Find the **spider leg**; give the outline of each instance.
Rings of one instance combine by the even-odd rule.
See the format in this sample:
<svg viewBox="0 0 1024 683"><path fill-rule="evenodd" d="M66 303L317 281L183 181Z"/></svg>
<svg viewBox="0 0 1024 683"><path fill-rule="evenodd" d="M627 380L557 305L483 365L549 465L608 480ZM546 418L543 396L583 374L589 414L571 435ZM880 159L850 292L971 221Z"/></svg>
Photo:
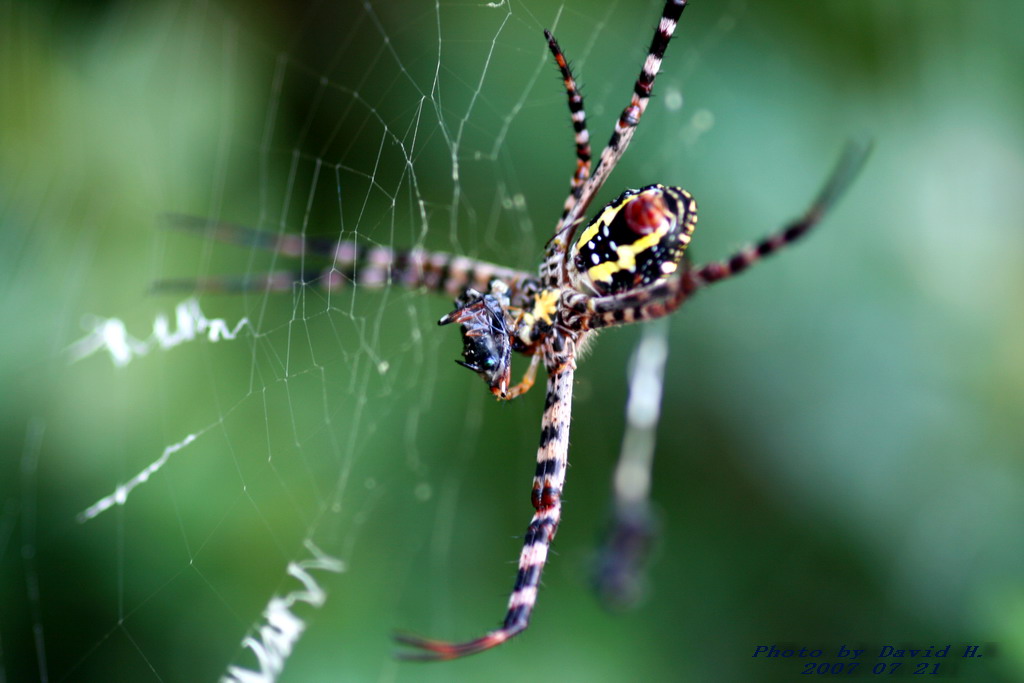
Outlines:
<svg viewBox="0 0 1024 683"><path fill-rule="evenodd" d="M571 180L570 191L563 206L562 219L566 216L579 199L584 183L589 176L592 156L582 96L578 88L571 70L560 47L552 34L545 29L544 34L562 76L574 130L577 163L575 172Z"/></svg>
<svg viewBox="0 0 1024 683"><path fill-rule="evenodd" d="M256 248L295 258L305 255L314 255L329 258L343 257L351 260L355 258L355 254L346 257L342 255L347 248L355 253L356 247L352 242L337 242L322 238L309 237L292 233L282 233L256 229L238 224L187 214L168 212L159 216L159 227L171 230L193 234L201 237L239 246Z"/></svg>
<svg viewBox="0 0 1024 683"><path fill-rule="evenodd" d="M522 379L515 385L509 388L504 397L504 399L510 400L519 396L525 393L531 389L535 382L536 373L541 356L539 353L535 353L531 359L530 363Z"/></svg>
<svg viewBox="0 0 1024 683"><path fill-rule="evenodd" d="M678 23L680 17L687 4L687 0L667 0L644 62L634 87L630 102L620 114L608 143L602 152L595 168L579 192L579 199L561 221L558 232L566 232L559 248L563 252L571 239L576 225L625 151L647 106L656 76L660 68L665 51Z"/></svg>
<svg viewBox="0 0 1024 683"><path fill-rule="evenodd" d="M156 281L151 288L154 292L183 291L214 293L237 293L249 291L289 291L298 283L317 286L326 291L335 291L351 285L376 288L397 284L410 289L420 288L454 297L471 287L487 292L491 282L497 279L509 284L509 297L518 297L520 285L536 277L531 273L447 253L418 249L396 250L380 246L366 247L347 240L337 241L257 230L236 224L182 214L169 213L162 216L163 227L211 238L221 242L256 248L291 258L319 257L330 260L331 265L321 269L306 266L256 275L166 279Z"/></svg>
<svg viewBox="0 0 1024 683"><path fill-rule="evenodd" d="M629 393L626 411L626 427L613 480L613 498L608 529L592 573L594 587L604 605L610 609L631 608L643 595L647 565L657 537L657 517L650 502L657 429L660 417L665 365L669 348L667 319L644 326L642 339L630 360Z"/></svg>
<svg viewBox="0 0 1024 683"><path fill-rule="evenodd" d="M417 650L399 653L401 659L424 661L448 660L481 652L501 644L526 629L536 601L541 575L560 520L561 494L568 462L568 443L574 370L571 359L549 370L546 400L531 499L536 510L527 530L519 560L517 575L502 627L473 640L459 643L427 639L407 634L396 635L396 641Z"/></svg>
<svg viewBox="0 0 1024 683"><path fill-rule="evenodd" d="M726 259L697 266L690 273L694 288L700 288L738 274L761 259L788 246L814 228L839 200L859 173L869 156L872 146L870 140L852 140L847 142L839 159L828 179L811 205L803 215L780 230L738 251Z"/></svg>
<svg viewBox="0 0 1024 683"><path fill-rule="evenodd" d="M574 329L592 329L614 326L662 317L679 308L689 295L700 289L738 274L763 258L788 246L807 233L820 222L848 188L864 164L872 147L867 141L852 141L847 143L837 164L820 192L805 213L782 229L737 252L725 260L712 262L688 269L679 277L645 286L627 293L601 297L591 297L578 292L565 292L562 303L573 312L566 317Z"/></svg>

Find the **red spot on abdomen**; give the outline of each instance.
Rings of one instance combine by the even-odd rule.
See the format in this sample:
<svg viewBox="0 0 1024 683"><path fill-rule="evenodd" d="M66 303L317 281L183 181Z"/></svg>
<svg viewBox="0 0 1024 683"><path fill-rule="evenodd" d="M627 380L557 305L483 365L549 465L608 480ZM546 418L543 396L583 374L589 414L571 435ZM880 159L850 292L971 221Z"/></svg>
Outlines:
<svg viewBox="0 0 1024 683"><path fill-rule="evenodd" d="M660 227L665 220L668 212L661 192L656 190L648 190L641 193L624 207L625 217L627 224L631 230L640 235L646 235Z"/></svg>

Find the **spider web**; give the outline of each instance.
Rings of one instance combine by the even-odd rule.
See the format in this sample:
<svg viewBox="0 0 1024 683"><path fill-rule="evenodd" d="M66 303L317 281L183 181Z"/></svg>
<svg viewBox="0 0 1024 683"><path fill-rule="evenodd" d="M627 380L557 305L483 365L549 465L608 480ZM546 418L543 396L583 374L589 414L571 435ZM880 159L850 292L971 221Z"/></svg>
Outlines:
<svg viewBox="0 0 1024 683"><path fill-rule="evenodd" d="M599 150L628 94L662 3L502 2L318 2L250 7L205 3L116 3L97 9L55 4L50 13L5 3L7 75L25 93L26 105L11 115L37 158L44 137L73 150L75 163L7 164L5 181L25 200L3 206L6 224L49 228L41 239L8 233L9 284L34 282L47 317L48 358L17 377L31 407L9 470L18 487L0 518L0 549L8 559L21 546L7 615L31 628L0 631L0 679L83 680L518 680L538 666L565 680L687 679L792 677L747 665L748 645L816 632L745 620L702 633L720 611L746 611L730 595L756 602L764 576L729 579L729 549L757 544L739 537L705 562L688 560L695 544L714 546L716 498L798 497L765 523L776 537L822 496L800 457L786 464L784 451L826 448L830 435L791 436L766 405L800 366L783 358L747 396L705 389L719 380L738 382L755 369L737 319L750 319L769 298L738 294L695 309L672 339L665 399L681 418L659 432L659 459L681 459L654 482L654 497L671 501L677 481L694 477L684 501L663 508L665 545L650 582L661 604L615 619L595 604L585 580L602 532L625 416L628 359L637 331L608 332L581 365L564 524L529 636L453 669L393 662L390 632L398 627L453 640L474 637L497 624L514 577L543 398L542 391L496 406L478 378L452 364L461 346L454 330L435 327L450 302L425 292L351 285L333 293L298 283L287 292L249 291L236 295L146 292L154 280L256 274L329 265L159 228L158 213L170 211L238 223L273 234L449 251L524 269L534 269L561 207L573 166L570 115L540 31L551 28L570 58L585 95L592 137ZM820 112L773 136L752 116L742 72L752 53L729 47L750 37L762 49L777 41L742 2L688 9L637 138L598 202L647 182L686 182L729 231L700 236L697 260L719 256L802 208L839 145L831 116ZM785 297L828 275L804 260L805 280L759 272ZM768 209L770 221L728 208L733 185L749 187L743 202ZM930 632L910 610L892 617L908 640ZM837 580L871 605L885 602L853 573ZM955 624L963 606L933 608L930 626ZM761 165L739 171L715 155L742 159L753 145ZM783 61L811 81L807 92L827 92L828 78ZM683 665L673 653L681 642L704 657ZM965 591L940 573L925 583L934 589ZM868 548L884 547L888 538L854 530ZM878 482L868 473L846 472L862 490ZM796 158L790 174L770 166L783 153ZM969 640L979 631L948 629L936 637ZM742 129L717 145L706 144L724 126ZM798 599L792 594L766 603L770 613ZM777 315L783 324L801 325L796 309ZM772 126L793 112L767 107ZM825 629L837 643L851 636L838 626ZM704 359L697 371L680 369L691 356ZM13 136L4 157L23 158ZM33 343L14 330L11 349ZM839 550L810 562L839 563ZM849 525L878 522L867 511ZM37 274L30 264L60 262Z"/></svg>

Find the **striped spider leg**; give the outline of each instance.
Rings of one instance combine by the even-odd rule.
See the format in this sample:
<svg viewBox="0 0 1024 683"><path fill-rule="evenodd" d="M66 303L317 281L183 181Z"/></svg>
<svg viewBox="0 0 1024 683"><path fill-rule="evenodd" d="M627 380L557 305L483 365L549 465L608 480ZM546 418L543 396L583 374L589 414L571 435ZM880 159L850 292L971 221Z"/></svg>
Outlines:
<svg viewBox="0 0 1024 683"><path fill-rule="evenodd" d="M612 479L612 493L604 539L591 565L591 583L596 594L604 606L611 610L633 608L644 595L646 572L658 532L658 517L650 499L657 430L659 422L664 380L664 372L669 350L667 317L643 326L641 339L630 359L625 425L619 454Z"/></svg>
<svg viewBox="0 0 1024 683"><path fill-rule="evenodd" d="M565 202L561 218L562 222L579 201L582 194L585 182L589 178L592 160L589 133L587 129L583 99L567 61L560 47L552 34L546 28L543 33L547 39L549 48L561 73L568 100L568 105L574 130L577 162L577 166L570 182L570 191Z"/></svg>
<svg viewBox="0 0 1024 683"><path fill-rule="evenodd" d="M530 273L454 254L416 249L393 249L381 246L368 247L348 240L336 241L258 230L232 223L178 213L166 213L160 218L164 227L239 246L247 246L302 260L302 265L292 269L241 276L216 276L164 279L153 282L152 289L157 292L183 291L209 293L271 292L292 291L297 284L321 287L326 292L334 292L353 285L372 289L395 285L457 297L472 288L486 290L496 281L503 283L508 305L523 305L535 284L536 277ZM325 266L307 265L306 260L326 262Z"/></svg>
<svg viewBox="0 0 1024 683"><path fill-rule="evenodd" d="M586 179L580 180L574 176L572 189L556 233L552 239L559 255L563 256L578 224L582 219L587 209L627 149L649 101L655 79L660 68L665 52L681 16L687 5L687 0L667 0L654 33L629 103L622 111L592 173L590 171L589 144L586 148ZM575 88L575 84L569 73L566 83L567 91L572 84L569 97L574 126L582 126L582 134L577 130L577 148L579 157L581 135L584 142L588 140L581 98ZM573 108L574 92L579 100L579 111ZM558 282L566 284L566 273L562 270ZM557 43L550 46L558 59ZM561 70L564 58L558 62ZM565 67L563 77L569 72Z"/></svg>
<svg viewBox="0 0 1024 683"><path fill-rule="evenodd" d="M568 441L575 357L593 333L582 325L573 325L565 314L575 317L573 309L562 309L562 301L570 292L584 297L581 286L595 293L615 292L665 278L670 271L660 264L681 259L696 221L695 204L684 190L657 185L627 191L608 204L583 232L580 240L569 250L575 226L625 150L644 111L665 50L686 4L685 0L667 0L629 103L620 116L594 173L590 175L590 150L582 99L560 47L549 32L544 33L563 78L576 135L577 167L570 185L570 193L554 236L548 243L540 271L541 290L498 333L509 333L515 351L542 358L548 375L546 396L531 499L535 511L523 541L516 578L502 626L465 643L434 640L408 634L396 635L397 642L415 649L399 653L404 660L432 661L452 659L490 650L525 630L536 603L540 580L561 516L561 496L568 460ZM479 341L480 337L496 330L492 324L474 321L473 351L503 346ZM615 250L620 246L628 252L635 268L621 265ZM582 274L570 266L574 259L589 265ZM602 286L605 278L614 283L610 288ZM500 365L505 361L496 355L492 360ZM471 306L482 303L474 296ZM459 308L451 315L462 315Z"/></svg>
<svg viewBox="0 0 1024 683"><path fill-rule="evenodd" d="M530 301L538 286L535 276L526 272L463 256L420 249L393 249L381 246L367 247L348 240L337 241L257 230L237 224L178 213L166 213L161 217L164 228L193 233L221 242L251 247L302 260L301 267L253 275L163 279L152 284L154 292L183 291L232 294L250 291L269 292L291 291L297 284L317 286L330 293L354 285L373 289L396 284L412 290L423 290L455 297L456 310L440 319L439 324L459 323L462 330L464 360L455 362L480 374L498 398L511 399L527 391L533 384L540 356L535 356L523 378L517 385L509 386L512 344L506 330L510 308L523 306ZM330 265L318 267L305 265L306 258L330 261Z"/></svg>

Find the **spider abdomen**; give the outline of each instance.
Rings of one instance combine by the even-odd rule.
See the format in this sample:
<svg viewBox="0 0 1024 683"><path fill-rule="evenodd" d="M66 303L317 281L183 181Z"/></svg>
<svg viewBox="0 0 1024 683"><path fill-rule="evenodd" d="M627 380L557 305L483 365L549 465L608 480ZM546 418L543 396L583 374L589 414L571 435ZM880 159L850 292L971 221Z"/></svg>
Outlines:
<svg viewBox="0 0 1024 683"><path fill-rule="evenodd" d="M696 202L688 192L680 188L654 184L637 190L627 190L603 208L581 233L570 249L568 268L570 282L579 291L600 296L622 293L666 279L676 271L689 242L697 220Z"/></svg>

